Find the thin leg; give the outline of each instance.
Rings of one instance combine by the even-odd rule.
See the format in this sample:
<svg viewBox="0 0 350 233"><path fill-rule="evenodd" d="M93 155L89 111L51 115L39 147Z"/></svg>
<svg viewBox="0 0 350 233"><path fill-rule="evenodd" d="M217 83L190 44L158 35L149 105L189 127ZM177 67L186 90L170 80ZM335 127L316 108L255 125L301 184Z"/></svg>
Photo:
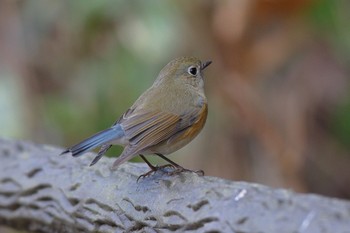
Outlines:
<svg viewBox="0 0 350 233"><path fill-rule="evenodd" d="M156 169L156 167L151 164L145 157L144 155L140 154L139 155L146 163L154 172Z"/></svg>
<svg viewBox="0 0 350 233"><path fill-rule="evenodd" d="M139 155L146 163L151 169L151 170L146 173L143 174L138 177L137 181L137 183L139 179L142 178L146 177L152 174L153 173L154 173L158 170L162 168L169 167L171 167L175 169L178 165L177 166L172 164L168 164L163 166L154 166L148 161L144 155L140 154Z"/></svg>
<svg viewBox="0 0 350 233"><path fill-rule="evenodd" d="M166 157L162 154L158 153L155 154L160 157L166 161L173 165L177 168L184 168Z"/></svg>
<svg viewBox="0 0 350 233"><path fill-rule="evenodd" d="M177 169L172 172L168 174L172 175L177 174L183 172L192 172L197 173L197 174L202 176L204 175L204 171L202 170L196 170L196 171L188 169L183 168L183 167L169 159L162 154L158 153L155 154L157 155L163 159L168 162Z"/></svg>

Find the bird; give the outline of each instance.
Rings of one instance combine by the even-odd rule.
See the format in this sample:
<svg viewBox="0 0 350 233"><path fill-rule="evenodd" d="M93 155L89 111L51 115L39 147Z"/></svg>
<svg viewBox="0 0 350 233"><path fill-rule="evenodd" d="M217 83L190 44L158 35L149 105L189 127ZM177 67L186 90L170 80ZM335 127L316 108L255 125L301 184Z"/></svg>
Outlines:
<svg viewBox="0 0 350 233"><path fill-rule="evenodd" d="M139 155L144 160L151 170L138 178L145 177L158 170L167 167L172 167L173 171L168 174L174 174L186 171L195 172L204 176L203 170L194 171L186 169L165 156L178 150L186 145L196 137L205 125L208 113L208 104L206 96L204 92L204 83L203 72L213 61L208 61L202 62L198 58L190 56L183 56L175 59L169 62L161 71L151 87L145 91L123 115L110 127L95 134L63 151L61 155L70 153L73 157L77 157L100 146L97 156L92 161L90 165L91 166L97 163L112 145L122 145L124 149L120 156L114 162L112 168L114 170L121 164ZM146 155L156 155L168 162L169 164L158 166L153 165L147 160Z"/></svg>

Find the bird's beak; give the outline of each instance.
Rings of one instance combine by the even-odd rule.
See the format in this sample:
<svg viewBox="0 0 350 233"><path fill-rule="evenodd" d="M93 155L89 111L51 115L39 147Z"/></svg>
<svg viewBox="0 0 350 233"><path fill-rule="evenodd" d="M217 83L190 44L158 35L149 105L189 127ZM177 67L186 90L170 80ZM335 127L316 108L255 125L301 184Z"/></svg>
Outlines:
<svg viewBox="0 0 350 233"><path fill-rule="evenodd" d="M207 62L203 62L201 65L201 70L203 70L213 62L211 61L205 61Z"/></svg>

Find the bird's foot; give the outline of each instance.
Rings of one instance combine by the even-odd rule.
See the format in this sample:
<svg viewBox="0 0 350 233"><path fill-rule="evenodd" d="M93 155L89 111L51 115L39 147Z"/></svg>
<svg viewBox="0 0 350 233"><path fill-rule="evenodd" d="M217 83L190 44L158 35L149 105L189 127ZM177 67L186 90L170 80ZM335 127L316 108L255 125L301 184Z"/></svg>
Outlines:
<svg viewBox="0 0 350 233"><path fill-rule="evenodd" d="M164 169L164 168L168 168L169 167L175 169L177 168L173 165L171 164L167 164L165 165L159 166L155 166L151 167L151 170L141 175L137 178L137 182L138 182L140 178L144 178L149 176L154 173L155 173L159 170L161 170L166 173L170 173L165 170Z"/></svg>
<svg viewBox="0 0 350 233"><path fill-rule="evenodd" d="M183 172L186 172L195 173L200 176L204 176L204 171L202 170L192 170L184 168L180 166L178 167L173 167L176 168L172 171L167 173L169 175L174 175L179 174Z"/></svg>
<svg viewBox="0 0 350 233"><path fill-rule="evenodd" d="M155 166L151 168L151 170L146 173L143 174L138 177L137 181L138 183L139 179L147 177L154 173L155 173L159 170L168 175L171 176L179 174L183 172L188 172L195 173L200 176L204 176L204 171L202 170L192 170L184 168L180 166L175 166L172 164L168 164L160 166ZM165 168L170 168L174 169L171 171L164 169Z"/></svg>

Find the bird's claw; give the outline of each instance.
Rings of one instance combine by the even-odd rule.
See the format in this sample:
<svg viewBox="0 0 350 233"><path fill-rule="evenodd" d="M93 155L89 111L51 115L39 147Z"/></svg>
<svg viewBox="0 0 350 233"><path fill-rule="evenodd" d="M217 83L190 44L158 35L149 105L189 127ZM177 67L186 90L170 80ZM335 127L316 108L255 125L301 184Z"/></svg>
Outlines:
<svg viewBox="0 0 350 233"><path fill-rule="evenodd" d="M144 178L149 176L154 173L155 173L159 170L169 167L173 168L174 170L175 168L175 166L171 164L168 164L160 166L156 166L152 168L151 169L151 170L141 175L137 178L137 182L138 182L140 178ZM168 173L167 172L163 170L164 173Z"/></svg>
<svg viewBox="0 0 350 233"><path fill-rule="evenodd" d="M173 171L168 173L168 175L172 175L170 176L174 175L179 174L183 172L186 172L195 173L200 176L204 176L204 171L202 170L194 170L186 169L182 167L178 167Z"/></svg>
<svg viewBox="0 0 350 233"><path fill-rule="evenodd" d="M139 180L139 179L147 177L154 173L155 173L159 170L162 170L162 172L167 174L167 175L171 176L182 173L183 172L188 172L195 173L200 176L204 176L204 171L202 170L194 170L186 169L182 167L177 167L171 164L165 164L167 165L160 166L156 166L154 167L149 171L141 175L137 178L137 183ZM173 168L173 171L168 171L162 169L166 168L169 167Z"/></svg>

